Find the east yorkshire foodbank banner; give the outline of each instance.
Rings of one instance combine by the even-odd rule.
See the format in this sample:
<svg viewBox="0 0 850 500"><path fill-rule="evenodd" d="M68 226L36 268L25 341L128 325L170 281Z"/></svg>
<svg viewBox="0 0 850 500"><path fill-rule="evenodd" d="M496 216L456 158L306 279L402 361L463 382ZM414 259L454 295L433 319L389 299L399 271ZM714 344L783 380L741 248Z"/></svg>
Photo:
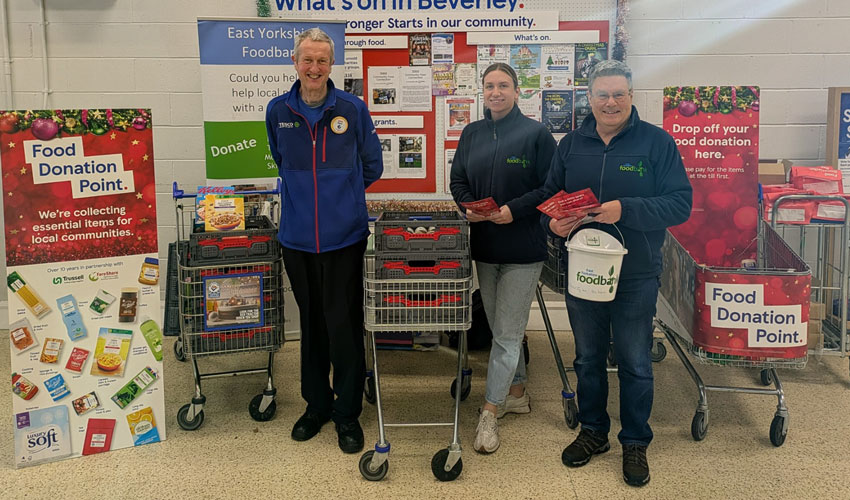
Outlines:
<svg viewBox="0 0 850 500"><path fill-rule="evenodd" d="M203 100L206 171L210 183L240 184L278 176L277 168L270 154L265 125L266 106L271 99L288 91L298 78L292 60L295 36L309 28L318 27L325 31L334 42L334 65L331 72L331 80L342 90L344 74L345 21L262 19L229 19L203 18L198 20L198 28Z"/></svg>
<svg viewBox="0 0 850 500"><path fill-rule="evenodd" d="M159 286L155 179L151 113L148 109L73 109L57 110L0 111L0 164L2 175L9 310L15 464L19 467L165 440L160 290Z"/></svg>

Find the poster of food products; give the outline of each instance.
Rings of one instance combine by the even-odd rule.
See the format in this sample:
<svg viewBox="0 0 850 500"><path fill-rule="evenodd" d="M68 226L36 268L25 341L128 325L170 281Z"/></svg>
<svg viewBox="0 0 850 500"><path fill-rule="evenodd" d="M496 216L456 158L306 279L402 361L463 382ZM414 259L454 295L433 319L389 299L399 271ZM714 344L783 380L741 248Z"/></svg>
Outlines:
<svg viewBox="0 0 850 500"><path fill-rule="evenodd" d="M0 141L9 311L15 464L19 467L118 449L165 439L161 318L152 124L152 117L149 109L71 109L55 110L0 111Z"/></svg>

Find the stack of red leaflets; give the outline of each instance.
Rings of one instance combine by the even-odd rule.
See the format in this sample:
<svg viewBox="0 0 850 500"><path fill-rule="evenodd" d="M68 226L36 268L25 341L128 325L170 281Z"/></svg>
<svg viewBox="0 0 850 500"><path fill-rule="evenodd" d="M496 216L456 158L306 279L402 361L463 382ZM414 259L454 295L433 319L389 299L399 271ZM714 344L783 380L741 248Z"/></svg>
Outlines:
<svg viewBox="0 0 850 500"><path fill-rule="evenodd" d="M583 211L590 208L594 208L600 206L599 202L589 187L574 193L567 193L562 190L538 206L537 209L549 216L559 220L564 218L584 215Z"/></svg>
<svg viewBox="0 0 850 500"><path fill-rule="evenodd" d="M484 199L470 202L461 202L461 205L468 210L471 210L484 216L488 216L501 211L498 205L492 197L489 197Z"/></svg>

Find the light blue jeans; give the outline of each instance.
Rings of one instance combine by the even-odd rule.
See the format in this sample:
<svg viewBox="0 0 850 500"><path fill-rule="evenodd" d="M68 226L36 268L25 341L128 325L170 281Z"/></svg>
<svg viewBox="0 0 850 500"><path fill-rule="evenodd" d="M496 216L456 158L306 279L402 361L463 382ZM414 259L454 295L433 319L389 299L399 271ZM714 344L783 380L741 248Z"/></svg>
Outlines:
<svg viewBox="0 0 850 500"><path fill-rule="evenodd" d="M503 404L511 386L523 383L527 380L524 360L521 354L521 347L529 315L530 307L544 262L525 264L493 264L476 262L479 286L486 315L493 334L493 338L488 367L485 398L487 402L497 406Z"/></svg>

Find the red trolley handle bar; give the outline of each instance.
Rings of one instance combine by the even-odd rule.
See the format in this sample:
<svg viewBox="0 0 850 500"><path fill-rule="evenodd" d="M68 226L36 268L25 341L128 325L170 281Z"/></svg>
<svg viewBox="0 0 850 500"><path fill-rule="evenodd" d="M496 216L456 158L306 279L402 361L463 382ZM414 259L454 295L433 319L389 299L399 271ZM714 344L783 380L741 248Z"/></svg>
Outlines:
<svg viewBox="0 0 850 500"><path fill-rule="evenodd" d="M392 296L384 297L384 302L394 304L402 304L409 307L428 307L439 306L445 303L458 303L463 299L459 296L455 295L442 295L434 300L409 300L403 295Z"/></svg>
<svg viewBox="0 0 850 500"><path fill-rule="evenodd" d="M267 332L271 330L271 326L262 328L251 329L245 332L233 333L205 333L201 334L201 338L219 338L220 341L224 342L228 340L244 338L252 339L255 334Z"/></svg>
<svg viewBox="0 0 850 500"><path fill-rule="evenodd" d="M268 236L256 236L252 237L246 236L232 236L230 237L225 237L217 240L213 239L201 240L197 243L202 246L213 246L223 250L226 248L250 248L254 243L267 242L272 239Z"/></svg>
<svg viewBox="0 0 850 500"><path fill-rule="evenodd" d="M454 261L440 261L432 266L411 266L399 261L394 261L392 262L384 262L383 267L387 269L395 269L402 270L407 275L414 273L430 273L438 275L442 269L457 269L461 267L461 263Z"/></svg>
<svg viewBox="0 0 850 500"><path fill-rule="evenodd" d="M383 230L383 234L394 236L402 236L405 241L412 239L425 239L438 240L441 236L456 235L460 234L460 228L454 227L450 227L448 228L442 228L431 233L410 233L404 228L388 228Z"/></svg>

